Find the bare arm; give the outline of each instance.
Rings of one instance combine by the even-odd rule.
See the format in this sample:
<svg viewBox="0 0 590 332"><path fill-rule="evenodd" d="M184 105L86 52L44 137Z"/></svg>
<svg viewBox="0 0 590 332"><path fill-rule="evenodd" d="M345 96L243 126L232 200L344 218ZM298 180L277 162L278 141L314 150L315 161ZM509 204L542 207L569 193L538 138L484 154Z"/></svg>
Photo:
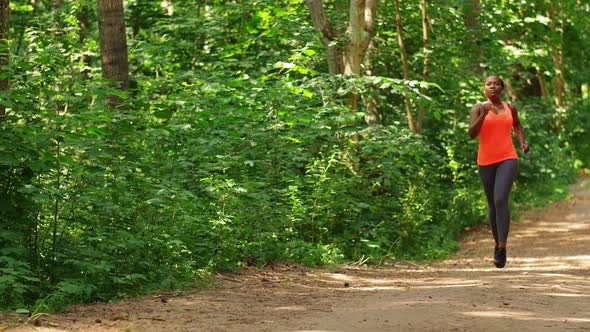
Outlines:
<svg viewBox="0 0 590 332"><path fill-rule="evenodd" d="M513 126L514 132L520 144L521 149L525 154L529 152L529 148L528 144L526 144L524 136L524 132L522 124L521 124L519 119L517 110L515 106L510 104L510 108L512 112L513 122Z"/></svg>
<svg viewBox="0 0 590 332"><path fill-rule="evenodd" d="M485 117L489 111L489 109L484 107L479 103L474 104L470 112L470 117L469 134L472 139L476 138L478 136L484 121Z"/></svg>

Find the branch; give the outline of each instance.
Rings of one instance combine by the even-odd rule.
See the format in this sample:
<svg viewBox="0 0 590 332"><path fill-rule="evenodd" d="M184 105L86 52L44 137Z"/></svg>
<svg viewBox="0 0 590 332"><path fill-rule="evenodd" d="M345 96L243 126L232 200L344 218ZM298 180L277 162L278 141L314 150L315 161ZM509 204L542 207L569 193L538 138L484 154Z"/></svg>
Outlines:
<svg viewBox="0 0 590 332"><path fill-rule="evenodd" d="M325 43L329 43L330 41L334 40L334 34L328 20L323 7L322 0L306 0L307 5L309 9L310 15L316 31L320 32Z"/></svg>

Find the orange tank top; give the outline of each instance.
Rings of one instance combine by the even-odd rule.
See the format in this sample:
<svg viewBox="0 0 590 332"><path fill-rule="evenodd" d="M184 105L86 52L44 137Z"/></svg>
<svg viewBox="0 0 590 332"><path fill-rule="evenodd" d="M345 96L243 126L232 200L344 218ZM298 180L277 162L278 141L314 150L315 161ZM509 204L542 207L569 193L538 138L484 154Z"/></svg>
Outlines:
<svg viewBox="0 0 590 332"><path fill-rule="evenodd" d="M505 111L500 114L496 114L490 111L486 116L479 133L478 165L483 166L489 165L510 159L518 159L517 153L512 140L512 133L513 121L512 112L507 103L502 102Z"/></svg>

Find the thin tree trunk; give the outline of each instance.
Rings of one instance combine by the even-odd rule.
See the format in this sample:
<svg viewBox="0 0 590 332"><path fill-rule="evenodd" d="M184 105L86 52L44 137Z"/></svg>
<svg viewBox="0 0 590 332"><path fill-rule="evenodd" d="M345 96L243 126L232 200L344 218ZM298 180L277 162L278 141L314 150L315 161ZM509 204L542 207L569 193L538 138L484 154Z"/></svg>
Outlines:
<svg viewBox="0 0 590 332"><path fill-rule="evenodd" d="M369 94L365 96L364 95L363 100L366 110L365 122L369 125L381 124L381 115L378 106L378 99L373 96ZM365 76L373 76L374 66L372 59L372 54L376 54L377 50L374 42L371 41L366 51L364 65L366 69Z"/></svg>
<svg viewBox="0 0 590 332"><path fill-rule="evenodd" d="M483 68L481 64L483 61L483 51L480 45L481 41L481 26L479 16L480 18L481 9L480 0L466 0L464 8L464 24L469 34L468 38L466 40L466 47L470 57L473 70L479 75L483 75Z"/></svg>
<svg viewBox="0 0 590 332"><path fill-rule="evenodd" d="M562 53L563 45L563 26L559 34L559 41L557 44L551 41L552 56L555 68L557 73L556 78L557 80L556 103L558 107L562 107L563 105L564 82L563 75L563 51ZM557 34L557 22L556 3L552 1L550 11L550 25L551 31L555 34Z"/></svg>
<svg viewBox="0 0 590 332"><path fill-rule="evenodd" d="M350 19L349 28L348 32L350 41L347 50L345 61L345 67L344 74L351 75L360 75L360 69L363 56L375 32L375 19L377 0L350 0L350 11L349 9Z"/></svg>
<svg viewBox="0 0 590 332"><path fill-rule="evenodd" d="M6 68L8 66L10 57L10 50L8 42L9 38L9 27L10 5L10 0L0 0L0 74L5 74ZM9 75L1 75L3 76L0 80L0 92L7 92L9 89ZM0 105L0 122L5 120L6 107L4 105Z"/></svg>
<svg viewBox="0 0 590 332"><path fill-rule="evenodd" d="M539 69L541 68L537 68L537 75L541 92L542 95L545 99L549 98L549 97L545 81L543 76L543 72Z"/></svg>
<svg viewBox="0 0 590 332"><path fill-rule="evenodd" d="M334 45L334 42L337 37L334 33L326 15L323 5L322 0L306 0L312 21L317 31L321 33L322 42L324 46L328 64L329 73L334 74L341 74L344 72L344 68L342 52L338 45Z"/></svg>
<svg viewBox="0 0 590 332"><path fill-rule="evenodd" d="M85 49L84 45L88 34L89 24L89 12L88 3L84 0L81 5L80 12L78 16L78 20L80 29L79 34L79 40L80 48L82 51L80 60L82 64L87 68L82 68L81 75L83 80L87 80L89 73L89 69L91 65L91 60L90 56L86 55L84 51Z"/></svg>
<svg viewBox="0 0 590 332"><path fill-rule="evenodd" d="M516 92L513 88L510 79L504 79L504 80L506 87L506 91L508 96L512 102L513 103L516 101L517 97Z"/></svg>
<svg viewBox="0 0 590 332"><path fill-rule="evenodd" d="M428 19L427 8L427 0L421 0L422 17L423 39L423 52L424 56L423 65L423 81L428 83L429 73L429 51L430 53L429 46ZM419 107L418 120L416 126L416 130L419 134L422 130L424 115L424 105L420 104ZM428 90L422 87L421 92L424 96Z"/></svg>
<svg viewBox="0 0 590 332"><path fill-rule="evenodd" d="M403 74L404 80L409 80L409 71L406 52L405 50L403 36L403 30L400 12L399 5L399 0L394 0L396 15L396 24L398 36L398 41L401 55L402 63ZM408 96L404 96L407 114L407 118L409 127L412 132L416 132L416 129L412 113L410 100Z"/></svg>
<svg viewBox="0 0 590 332"><path fill-rule="evenodd" d="M376 53L377 49L373 37L375 33L375 29L376 11L378 3L378 0L367 0L366 3L365 18L365 29L367 32L364 49L365 67L366 68L365 75L368 76L373 76L374 66L372 59L372 55ZM369 95L364 98L364 102L366 110L366 115L365 120L368 125L381 124L381 115L378 106L378 99L370 95Z"/></svg>
<svg viewBox="0 0 590 332"><path fill-rule="evenodd" d="M361 64L363 57L374 34L375 28L374 24L376 11L377 0L350 0L349 17L349 29L348 27L349 43L345 56L344 69L344 74L347 75L361 76ZM351 93L351 107L353 111L357 109L358 97L355 93Z"/></svg>
<svg viewBox="0 0 590 332"><path fill-rule="evenodd" d="M129 86L128 55L124 13L123 0L98 0L97 2L99 21L99 30L103 78L118 82L122 90L126 90ZM111 106L117 106L121 101L119 98L111 97Z"/></svg>
<svg viewBox="0 0 590 332"><path fill-rule="evenodd" d="M558 109L557 132L561 131L563 124L563 117L561 108L563 107L563 102L565 87L563 72L563 29L563 3L560 1L561 28L559 32L559 38L558 43L551 41L552 56L556 72L556 105ZM557 35L557 11L555 2L551 2L550 13L550 28L554 36Z"/></svg>
<svg viewBox="0 0 590 332"><path fill-rule="evenodd" d="M351 0L350 3L349 15L350 15L348 32L349 38L349 43L345 57L344 74L349 75L360 75L360 67L363 49L365 26L364 12L365 6L365 0Z"/></svg>

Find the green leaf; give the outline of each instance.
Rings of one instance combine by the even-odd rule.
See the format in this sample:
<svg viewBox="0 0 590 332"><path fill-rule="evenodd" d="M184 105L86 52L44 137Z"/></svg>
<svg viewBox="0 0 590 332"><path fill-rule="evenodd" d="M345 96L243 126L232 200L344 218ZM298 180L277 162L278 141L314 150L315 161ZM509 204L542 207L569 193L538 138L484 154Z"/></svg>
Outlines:
<svg viewBox="0 0 590 332"><path fill-rule="evenodd" d="M12 155L4 153L0 154L0 165L11 166L18 166L19 164L18 160L13 157Z"/></svg>
<svg viewBox="0 0 590 332"><path fill-rule="evenodd" d="M23 308L19 308L18 310L17 308L15 312L18 314L27 314L27 316L30 312L30 310Z"/></svg>
<svg viewBox="0 0 590 332"><path fill-rule="evenodd" d="M154 112L154 115L156 118L163 119L167 120L171 118L174 112L171 110L162 110Z"/></svg>
<svg viewBox="0 0 590 332"><path fill-rule="evenodd" d="M316 52L314 50L310 49L306 49L302 51L302 53L308 56L312 56L316 54Z"/></svg>

